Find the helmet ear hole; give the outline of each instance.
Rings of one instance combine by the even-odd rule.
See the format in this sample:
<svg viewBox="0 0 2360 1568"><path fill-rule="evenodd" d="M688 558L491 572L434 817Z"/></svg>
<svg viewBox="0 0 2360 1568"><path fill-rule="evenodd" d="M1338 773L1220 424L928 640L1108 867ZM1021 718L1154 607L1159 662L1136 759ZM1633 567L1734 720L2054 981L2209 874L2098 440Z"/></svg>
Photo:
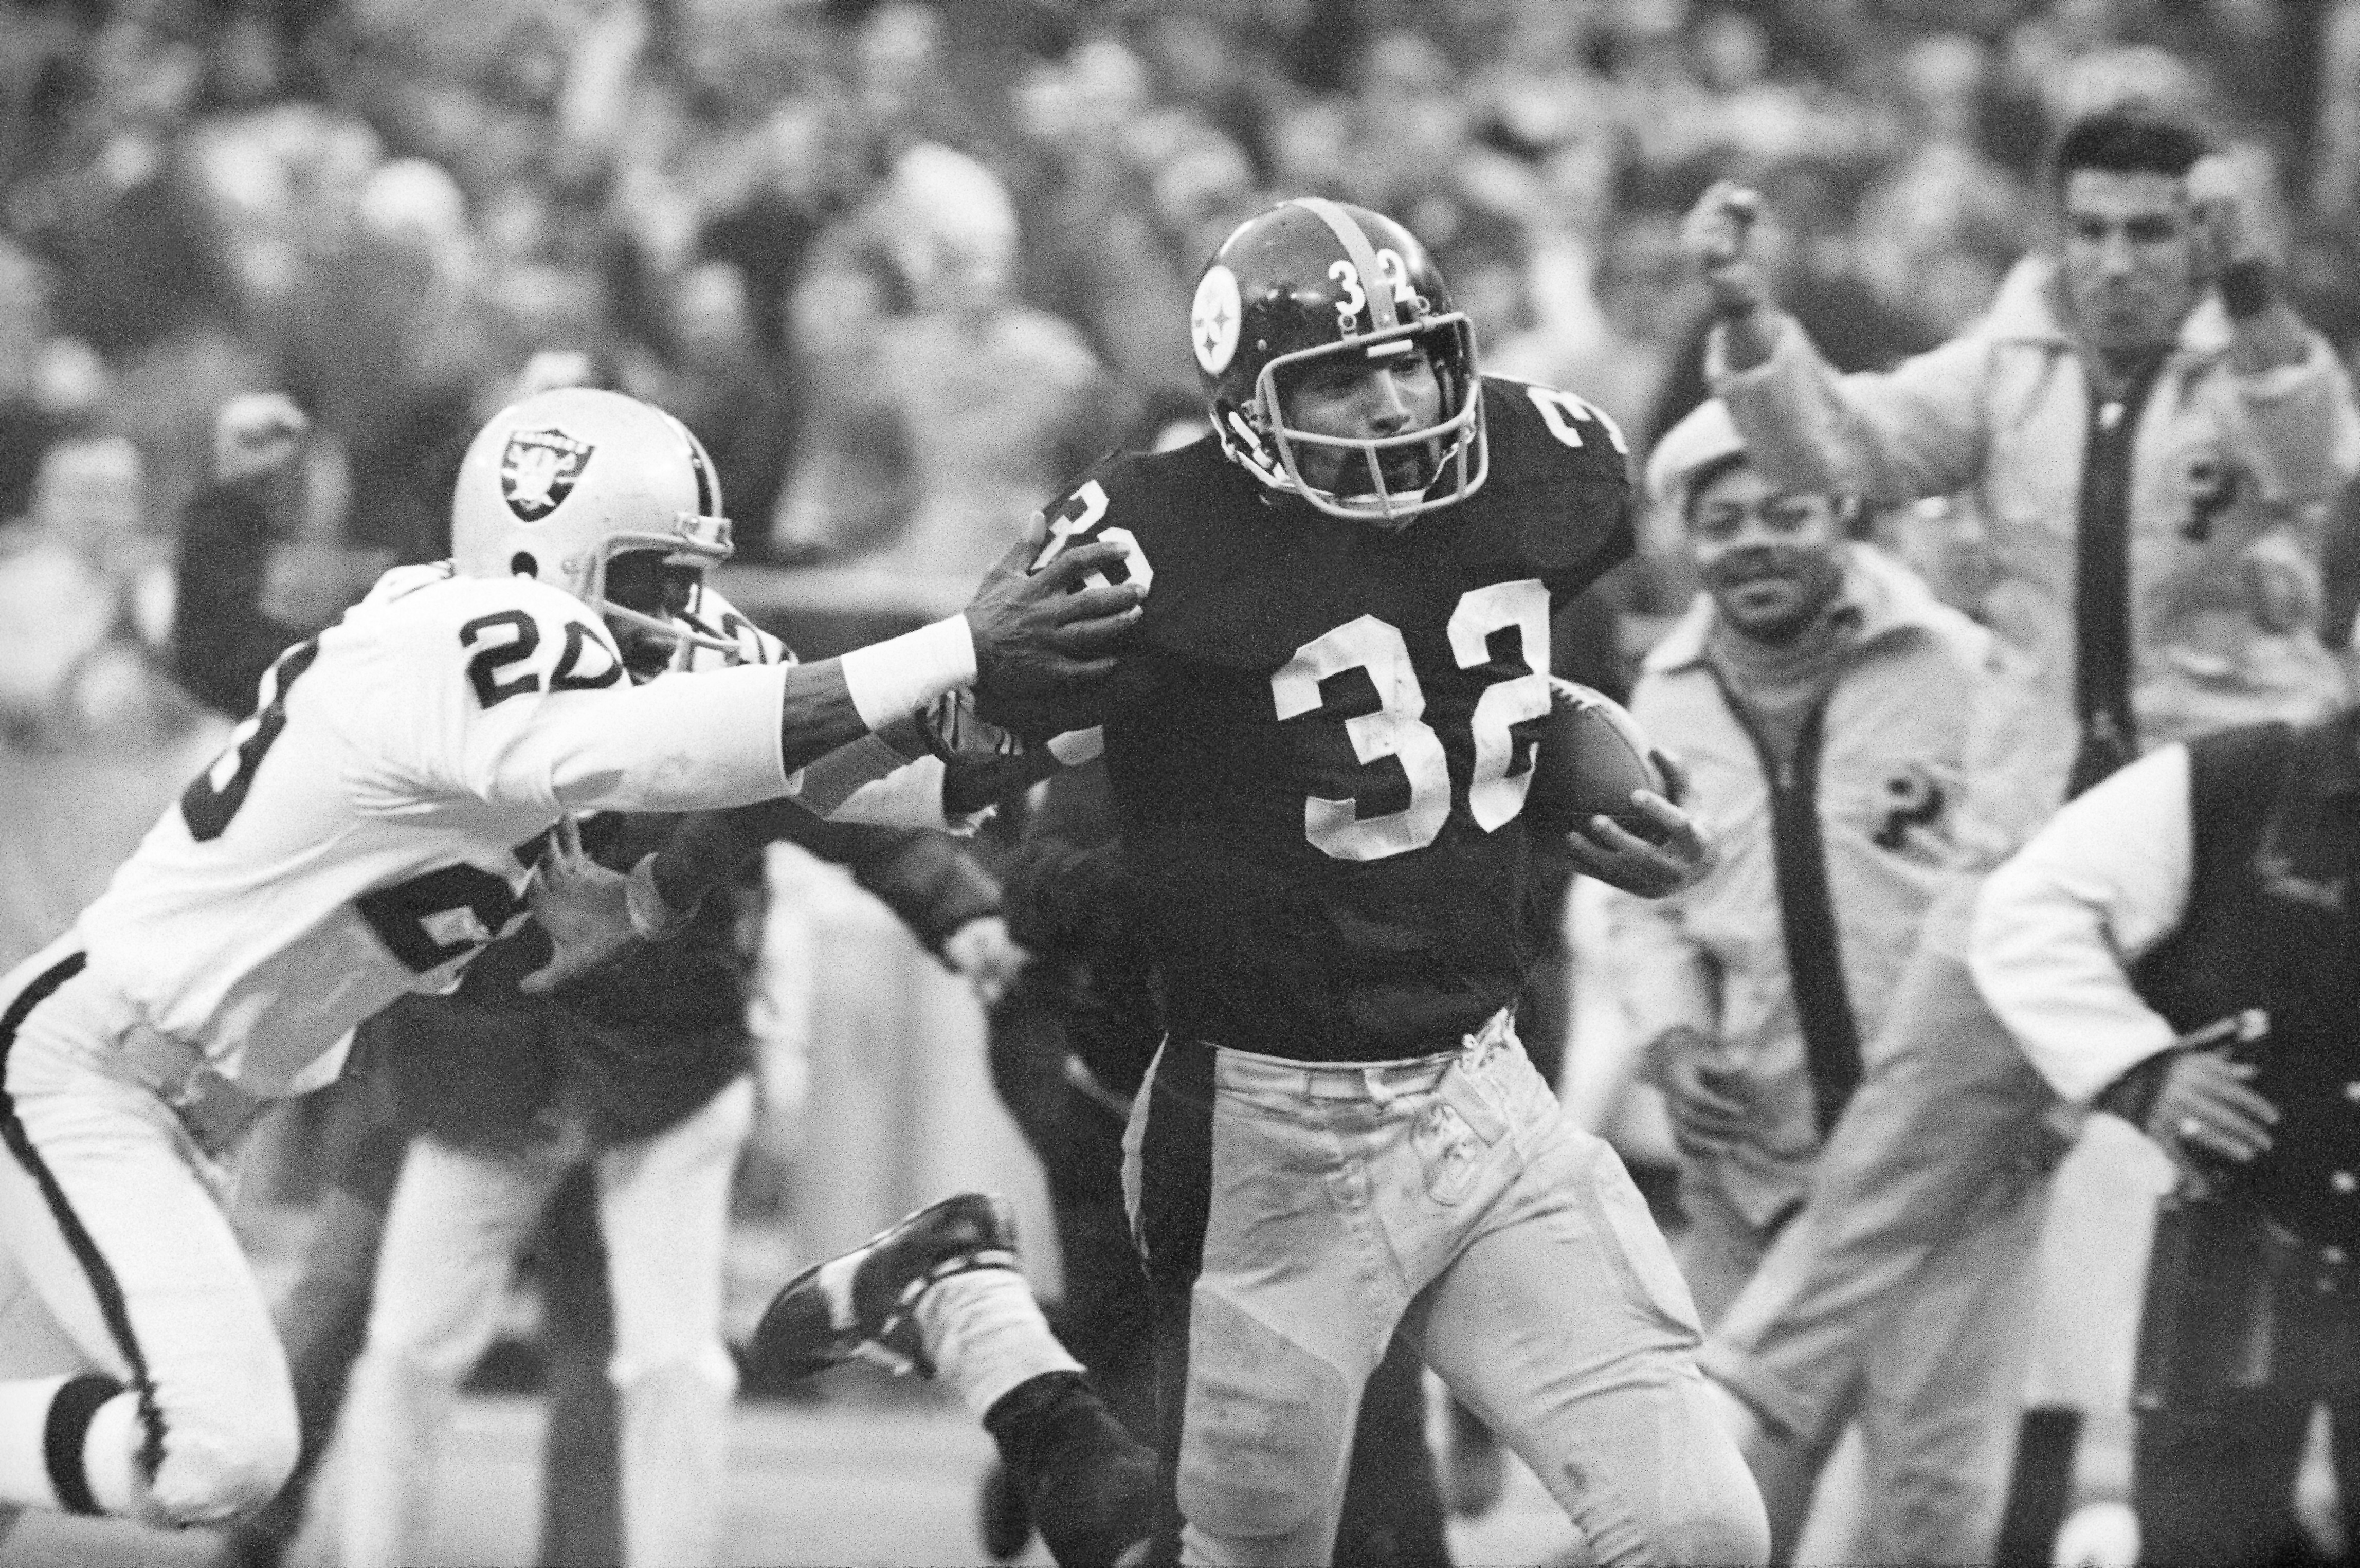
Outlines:
<svg viewBox="0 0 2360 1568"><path fill-rule="evenodd" d="M509 568L512 575L538 577L537 559L530 551L518 551L510 558Z"/></svg>

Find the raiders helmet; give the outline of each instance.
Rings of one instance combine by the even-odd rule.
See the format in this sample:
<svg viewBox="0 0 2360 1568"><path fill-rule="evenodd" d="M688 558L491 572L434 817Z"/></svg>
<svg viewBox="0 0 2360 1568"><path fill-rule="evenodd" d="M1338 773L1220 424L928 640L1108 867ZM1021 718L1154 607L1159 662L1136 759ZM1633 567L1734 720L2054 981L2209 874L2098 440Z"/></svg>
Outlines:
<svg viewBox="0 0 2360 1568"><path fill-rule="evenodd" d="M1473 334L1422 245L1399 223L1370 210L1318 198L1297 198L1250 219L1230 234L1202 273L1195 295L1189 329L1212 423L1224 452L1274 490L1295 493L1322 512L1397 528L1416 515L1465 499L1485 482L1488 460ZM1380 365L1413 345L1425 349L1442 387L1442 419L1431 426L1371 441L1307 432L1288 420L1285 400L1295 376L1306 365L1340 359ZM1368 487L1316 488L1304 479L1299 458L1307 447L1340 451L1348 475L1368 477ZM1404 453L1414 459L1415 486L1400 487Z"/></svg>
<svg viewBox="0 0 2360 1568"><path fill-rule="evenodd" d="M666 566L703 570L730 558L731 534L712 462L694 433L669 413L621 393L571 386L539 393L501 409L475 437L463 460L453 500L453 558L457 573L477 577L530 576L573 595L608 618L670 639L680 663L693 644L735 654L737 647L705 637L672 620L614 603L606 595L608 567L620 555L657 552Z"/></svg>

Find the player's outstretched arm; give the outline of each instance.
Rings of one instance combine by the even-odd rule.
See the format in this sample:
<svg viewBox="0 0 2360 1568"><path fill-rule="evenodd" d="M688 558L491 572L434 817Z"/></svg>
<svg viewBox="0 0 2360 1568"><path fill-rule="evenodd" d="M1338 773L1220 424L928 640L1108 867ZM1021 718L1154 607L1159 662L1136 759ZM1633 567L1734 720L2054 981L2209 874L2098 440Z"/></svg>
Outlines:
<svg viewBox="0 0 2360 1568"><path fill-rule="evenodd" d="M1033 699L1106 678L1115 669L1114 646L1138 617L1144 590L1135 583L1105 581L1125 560L1120 547L1098 541L1062 553L1036 573L1026 570L1036 546L1022 541L994 566L962 615L871 647L788 671L781 714L783 764L791 771L905 717L951 689L972 683L981 695L1015 701Z"/></svg>

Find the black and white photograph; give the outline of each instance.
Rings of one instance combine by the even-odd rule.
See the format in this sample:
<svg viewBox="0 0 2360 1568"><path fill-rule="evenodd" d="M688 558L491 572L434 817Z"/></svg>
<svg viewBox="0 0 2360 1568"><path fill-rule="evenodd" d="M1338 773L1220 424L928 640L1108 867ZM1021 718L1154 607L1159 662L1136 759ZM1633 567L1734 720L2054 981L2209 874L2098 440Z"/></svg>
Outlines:
<svg viewBox="0 0 2360 1568"><path fill-rule="evenodd" d="M0 1568L2329 1568L2360 1554L2360 0L0 0Z"/></svg>

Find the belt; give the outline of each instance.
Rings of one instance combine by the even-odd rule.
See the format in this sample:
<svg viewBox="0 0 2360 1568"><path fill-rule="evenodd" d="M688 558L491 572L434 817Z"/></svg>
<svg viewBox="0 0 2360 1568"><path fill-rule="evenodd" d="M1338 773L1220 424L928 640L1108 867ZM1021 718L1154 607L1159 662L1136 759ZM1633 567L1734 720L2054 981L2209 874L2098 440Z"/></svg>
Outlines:
<svg viewBox="0 0 2360 1568"><path fill-rule="evenodd" d="M1512 1008L1502 1007L1475 1031L1463 1037L1456 1049L1414 1057L1376 1062L1306 1062L1219 1047L1218 1073L1221 1081L1261 1088L1279 1089L1316 1098L1372 1100L1382 1105L1402 1095L1434 1089L1454 1065L1479 1063L1495 1051L1516 1043Z"/></svg>
<svg viewBox="0 0 2360 1568"><path fill-rule="evenodd" d="M121 1036L117 1051L132 1076L173 1111L195 1141L210 1156L220 1157L230 1151L273 1102L239 1088L213 1067L197 1048L174 1040L141 1023L132 1023Z"/></svg>

